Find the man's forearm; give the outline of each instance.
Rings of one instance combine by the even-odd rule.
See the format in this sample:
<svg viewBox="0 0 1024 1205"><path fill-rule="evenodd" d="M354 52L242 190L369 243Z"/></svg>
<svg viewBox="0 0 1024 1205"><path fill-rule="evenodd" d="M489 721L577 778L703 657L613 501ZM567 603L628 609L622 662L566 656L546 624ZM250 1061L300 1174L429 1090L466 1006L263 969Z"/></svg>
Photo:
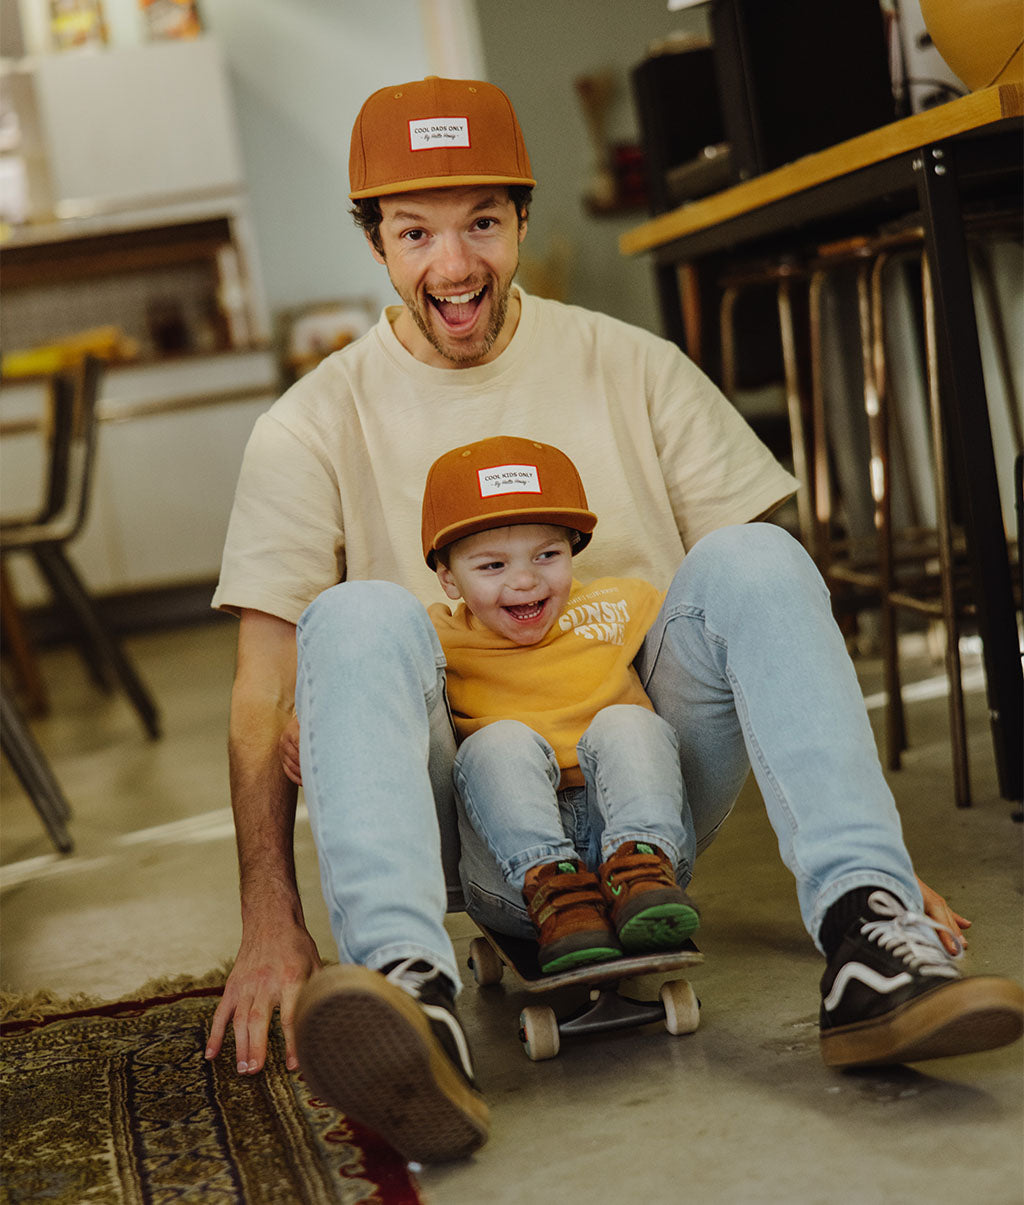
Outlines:
<svg viewBox="0 0 1024 1205"><path fill-rule="evenodd" d="M297 789L285 775L277 751L277 740L287 714L275 710L254 715L254 709L242 705L233 709L229 748L231 791L237 842L243 924L287 911L296 923L303 923L294 867L294 825Z"/></svg>

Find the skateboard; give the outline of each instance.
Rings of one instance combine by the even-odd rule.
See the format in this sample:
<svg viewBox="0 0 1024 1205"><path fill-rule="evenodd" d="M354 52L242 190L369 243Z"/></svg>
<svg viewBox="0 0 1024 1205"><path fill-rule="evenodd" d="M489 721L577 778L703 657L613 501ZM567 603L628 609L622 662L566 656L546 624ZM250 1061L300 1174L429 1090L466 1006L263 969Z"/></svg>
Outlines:
<svg viewBox="0 0 1024 1205"><path fill-rule="evenodd" d="M487 986L499 983L506 967L511 971L519 987L532 994L573 987L590 988L590 1001L572 1014L561 1018L548 1006L530 1004L522 1009L519 1019L519 1037L528 1058L537 1061L553 1058L559 1053L561 1039L662 1021L670 1035L693 1033L698 1027L700 1003L688 981L678 977L662 983L658 1000L635 1000L619 990L624 981L649 975L671 973L702 963L705 957L690 940L677 950L631 955L545 975L538 966L536 942L502 934L478 924L481 936L471 939L468 964L478 985Z"/></svg>

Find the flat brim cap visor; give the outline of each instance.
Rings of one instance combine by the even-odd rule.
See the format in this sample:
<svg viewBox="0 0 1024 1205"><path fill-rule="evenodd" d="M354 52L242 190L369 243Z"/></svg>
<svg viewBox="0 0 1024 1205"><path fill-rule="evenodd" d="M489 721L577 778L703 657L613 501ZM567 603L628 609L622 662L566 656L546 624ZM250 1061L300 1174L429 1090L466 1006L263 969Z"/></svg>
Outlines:
<svg viewBox="0 0 1024 1205"><path fill-rule="evenodd" d="M435 551L480 531L514 525L545 524L568 528L580 534L572 549L574 555L588 545L598 517L589 509L582 483L572 461L557 448L517 437L502 436L454 449L435 461L428 474L424 493L422 517L422 542L425 561L431 569L436 568Z"/></svg>
<svg viewBox="0 0 1024 1205"><path fill-rule="evenodd" d="M429 77L423 80L378 90L365 101L353 127L350 150L350 196L353 200L426 189L494 184L535 186L519 122L505 93L487 82Z"/></svg>

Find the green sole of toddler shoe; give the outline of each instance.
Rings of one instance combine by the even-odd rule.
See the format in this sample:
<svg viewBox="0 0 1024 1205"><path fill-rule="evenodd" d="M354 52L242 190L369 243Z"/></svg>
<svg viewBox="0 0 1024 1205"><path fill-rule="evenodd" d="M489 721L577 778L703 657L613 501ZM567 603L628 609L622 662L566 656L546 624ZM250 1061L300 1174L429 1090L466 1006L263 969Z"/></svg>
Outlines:
<svg viewBox="0 0 1024 1205"><path fill-rule="evenodd" d="M656 950L669 950L679 948L699 926L699 915L695 909L683 903L666 903L653 906L638 913L623 925L618 934L623 949L632 952L644 952Z"/></svg>
<svg viewBox="0 0 1024 1205"><path fill-rule="evenodd" d="M594 963L608 961L622 956L622 950L614 947L594 947L569 952L546 962L541 962L541 971L545 974L551 974L571 970L577 967Z"/></svg>

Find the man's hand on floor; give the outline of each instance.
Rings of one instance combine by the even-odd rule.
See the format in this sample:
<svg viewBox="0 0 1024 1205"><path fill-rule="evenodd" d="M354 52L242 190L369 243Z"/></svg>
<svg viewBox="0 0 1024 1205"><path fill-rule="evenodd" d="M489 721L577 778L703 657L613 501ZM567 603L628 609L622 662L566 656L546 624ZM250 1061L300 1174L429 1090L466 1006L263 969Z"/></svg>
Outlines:
<svg viewBox="0 0 1024 1205"><path fill-rule="evenodd" d="M233 1020L238 1074L255 1074L265 1065L269 1028L275 1007L279 1007L286 1049L286 1066L290 1071L298 1068L294 1029L294 1017L297 998L304 983L321 964L316 945L303 925L292 925L283 930L278 924L267 937L258 929L250 935L244 933L238 955L213 1018L205 1055L209 1059L216 1058L220 1052L228 1023Z"/></svg>

